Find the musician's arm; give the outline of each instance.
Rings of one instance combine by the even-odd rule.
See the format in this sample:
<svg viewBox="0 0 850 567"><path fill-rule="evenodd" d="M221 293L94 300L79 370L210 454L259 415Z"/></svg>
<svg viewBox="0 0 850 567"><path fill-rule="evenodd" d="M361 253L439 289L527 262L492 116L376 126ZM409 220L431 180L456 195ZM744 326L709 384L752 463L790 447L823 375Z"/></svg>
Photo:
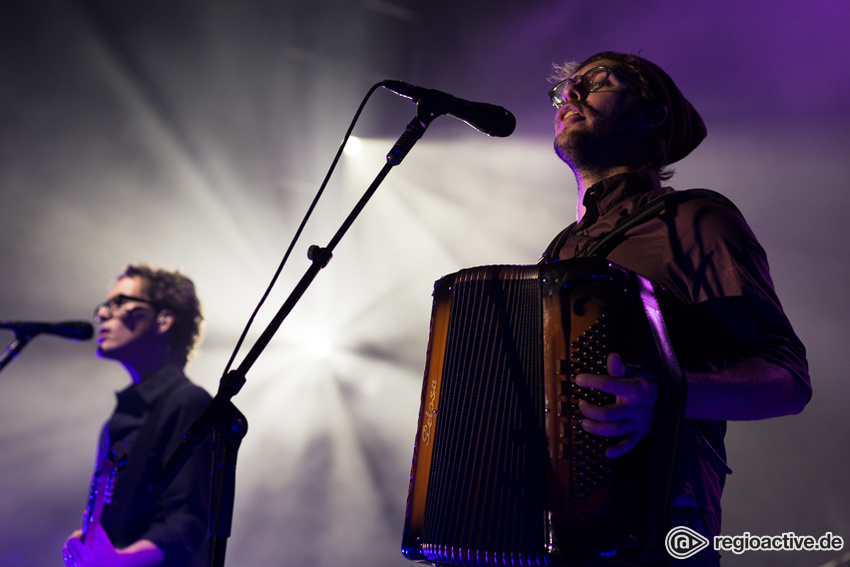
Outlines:
<svg viewBox="0 0 850 567"><path fill-rule="evenodd" d="M169 563L187 563L207 545L206 535L209 530L211 476L213 457L213 441L209 440L193 451L192 455L159 499L160 511L157 520L147 527L141 538L154 543L168 558ZM163 423L169 424L165 429L168 436L162 455L172 455L181 442L183 435L207 407L211 399L207 393L198 388L186 387L175 391L167 402L172 406L164 411Z"/></svg>
<svg viewBox="0 0 850 567"><path fill-rule="evenodd" d="M680 289L689 289L690 296L678 322L674 339L687 384L685 417L720 420L755 420L800 413L812 395L805 349L786 316L775 292L765 252L741 215L717 204L692 203L679 208L675 231L687 259L671 271ZM700 267L688 270L681 267Z"/></svg>
<svg viewBox="0 0 850 567"><path fill-rule="evenodd" d="M762 357L754 356L742 360L727 369L698 372L686 372L687 396L685 416L689 418L724 420L756 420L800 413L808 402L811 395L810 386L789 369Z"/></svg>
<svg viewBox="0 0 850 567"><path fill-rule="evenodd" d="M69 538L63 550L63 556L66 566L83 567L101 567L107 565L111 567L154 567L160 565L165 557L162 551L156 544L148 540L140 540L122 549L115 548L100 524L95 524L89 534L86 545L82 543L79 538L82 532L77 531Z"/></svg>
<svg viewBox="0 0 850 567"><path fill-rule="evenodd" d="M164 558L162 550L155 544L148 540L140 540L117 552L120 558L121 556L120 567L144 567L160 565Z"/></svg>
<svg viewBox="0 0 850 567"><path fill-rule="evenodd" d="M804 348L789 327L787 332L776 334L774 325L767 318L756 327L769 331L754 335L755 326L748 328L739 317L735 327L739 333L758 337L750 341L731 362L704 366L700 370L683 369L686 386L685 417L718 420L749 420L764 419L799 413L809 401L812 394ZM616 402L608 406L597 406L584 402L580 403L584 428L593 434L623 438L608 450L608 457L619 456L629 451L648 433L653 414L657 395L656 378L650 371L627 367L616 354L608 359L608 375L581 374L576 378L579 385L604 391L616 396ZM737 302L721 302L711 307L715 314L729 308L741 314L742 306Z"/></svg>
<svg viewBox="0 0 850 567"><path fill-rule="evenodd" d="M773 290L766 255L742 216L721 205L689 202L679 206L669 240L677 245L678 253L656 267L658 271L644 275L676 292L685 305L666 314L686 383L685 417L721 420L754 420L799 413L812 395L804 346L794 332ZM595 434L625 437L609 450L609 456L617 456L626 452L645 436L652 418L656 396L650 373L612 367L609 360L609 376L582 375L578 382L617 395L614 406L600 407L581 402L585 429Z"/></svg>

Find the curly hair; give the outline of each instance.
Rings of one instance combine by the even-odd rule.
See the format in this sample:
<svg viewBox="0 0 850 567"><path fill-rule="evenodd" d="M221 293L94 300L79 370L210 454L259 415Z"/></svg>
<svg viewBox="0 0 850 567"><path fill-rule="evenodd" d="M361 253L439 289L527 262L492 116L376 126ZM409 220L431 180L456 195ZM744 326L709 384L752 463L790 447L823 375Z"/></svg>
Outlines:
<svg viewBox="0 0 850 567"><path fill-rule="evenodd" d="M582 62L568 62L553 65L554 71L549 79L554 82L559 82L571 76L578 70L596 61L603 60L612 60L618 62L617 69L622 72L617 75L632 88L631 92L636 95L635 102L642 108L650 108L656 105L666 106L660 93L654 92L652 84L643 73L638 56L616 52L606 51L594 55ZM662 180L670 179L674 173L673 168L664 168L667 155L667 144L665 138L660 133L652 138L653 145L650 149L649 157L650 161L648 165L657 172Z"/></svg>
<svg viewBox="0 0 850 567"><path fill-rule="evenodd" d="M171 271L142 264L128 265L118 279L125 277L139 277L142 282L142 288L156 307L173 311L175 315L175 322L170 331L167 344L174 359L184 365L190 359L194 349L200 342L203 318L200 301L197 297L193 281L178 271Z"/></svg>

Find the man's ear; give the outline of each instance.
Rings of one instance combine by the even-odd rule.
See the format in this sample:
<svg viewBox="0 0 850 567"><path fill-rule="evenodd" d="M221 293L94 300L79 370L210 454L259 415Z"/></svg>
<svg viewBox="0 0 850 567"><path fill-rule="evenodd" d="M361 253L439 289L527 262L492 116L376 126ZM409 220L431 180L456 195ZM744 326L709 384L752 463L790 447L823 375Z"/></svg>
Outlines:
<svg viewBox="0 0 850 567"><path fill-rule="evenodd" d="M652 105L646 112L644 116L644 122L648 127L655 128L660 128L668 118L668 109L662 105Z"/></svg>
<svg viewBox="0 0 850 567"><path fill-rule="evenodd" d="M166 334L172 327L177 319L174 311L169 309L161 309L157 315L156 321L157 331L158 334Z"/></svg>

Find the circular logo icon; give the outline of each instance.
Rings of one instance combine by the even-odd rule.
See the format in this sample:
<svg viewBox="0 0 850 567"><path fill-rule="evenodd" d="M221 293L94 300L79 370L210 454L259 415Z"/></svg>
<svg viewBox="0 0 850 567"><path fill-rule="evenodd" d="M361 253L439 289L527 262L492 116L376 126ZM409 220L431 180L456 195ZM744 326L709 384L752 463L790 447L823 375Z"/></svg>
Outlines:
<svg viewBox="0 0 850 567"><path fill-rule="evenodd" d="M686 559L691 557L708 546L710 542L707 538L690 528L685 526L679 526L671 529L668 533L665 539L665 547L670 556L678 560Z"/></svg>

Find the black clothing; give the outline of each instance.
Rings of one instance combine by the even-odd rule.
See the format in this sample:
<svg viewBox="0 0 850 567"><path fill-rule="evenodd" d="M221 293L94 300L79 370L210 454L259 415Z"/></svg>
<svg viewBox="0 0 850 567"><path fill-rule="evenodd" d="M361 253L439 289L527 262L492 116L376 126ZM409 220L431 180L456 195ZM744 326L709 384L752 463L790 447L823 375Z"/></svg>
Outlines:
<svg viewBox="0 0 850 567"><path fill-rule="evenodd" d="M734 208L712 200L697 198L676 205L655 218L628 230L625 238L606 255L608 260L645 277L666 289L681 303L681 308L665 315L682 369L686 371L708 371L726 368L747 357L760 357L789 370L811 392L804 348L785 316L770 279L766 255L741 214ZM721 517L720 498L728 468L725 462L725 421L685 419L681 430L673 490L674 515L686 512L701 533L710 539L720 533ZM597 242L635 211L671 189L661 187L657 175L649 171L612 176L589 188L583 203L587 210L581 221L568 228L557 256L562 260L581 257Z"/></svg>
<svg viewBox="0 0 850 567"><path fill-rule="evenodd" d="M185 432L210 403L211 397L206 391L188 380L181 369L173 365L167 365L137 384L132 385L117 394L117 406L105 425L100 444L101 460L111 448L120 456L126 457L127 463L116 475L112 501L104 509L101 524L116 547L123 548L141 539L147 539L156 544L164 553L163 566L198 567L208 564L208 532L212 467L212 443L208 442L199 448L162 496L158 496L149 488L167 460L180 443Z"/></svg>

